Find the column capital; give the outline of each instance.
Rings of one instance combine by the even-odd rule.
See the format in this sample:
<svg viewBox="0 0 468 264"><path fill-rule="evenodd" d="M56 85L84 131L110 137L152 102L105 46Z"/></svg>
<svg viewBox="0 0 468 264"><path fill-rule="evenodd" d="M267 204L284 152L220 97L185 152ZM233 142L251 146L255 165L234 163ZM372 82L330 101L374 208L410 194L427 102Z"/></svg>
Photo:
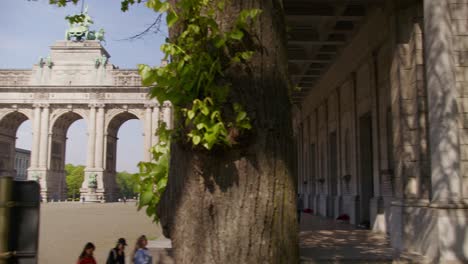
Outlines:
<svg viewBox="0 0 468 264"><path fill-rule="evenodd" d="M172 106L172 105L169 101L165 101L162 106L164 108L171 108Z"/></svg>
<svg viewBox="0 0 468 264"><path fill-rule="evenodd" d="M40 107L45 108L49 108L50 106L50 104L46 103L41 103L40 105L39 103Z"/></svg>
<svg viewBox="0 0 468 264"><path fill-rule="evenodd" d="M105 108L106 105L103 103L97 103L96 102L95 107L100 108Z"/></svg>
<svg viewBox="0 0 468 264"><path fill-rule="evenodd" d="M151 103L145 103L144 106L146 108L153 108L158 106L159 105L153 102Z"/></svg>
<svg viewBox="0 0 468 264"><path fill-rule="evenodd" d="M42 105L43 104L37 103L33 103L32 106L34 108L40 108Z"/></svg>
<svg viewBox="0 0 468 264"><path fill-rule="evenodd" d="M94 108L98 107L98 104L96 103L92 103L88 104L89 109L90 108Z"/></svg>

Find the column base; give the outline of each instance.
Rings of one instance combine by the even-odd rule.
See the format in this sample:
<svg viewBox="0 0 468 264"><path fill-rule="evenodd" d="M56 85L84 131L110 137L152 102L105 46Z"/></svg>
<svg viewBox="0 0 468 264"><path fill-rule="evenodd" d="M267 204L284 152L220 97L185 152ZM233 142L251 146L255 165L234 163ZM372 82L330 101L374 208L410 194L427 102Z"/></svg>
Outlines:
<svg viewBox="0 0 468 264"><path fill-rule="evenodd" d="M324 194L319 194L317 197L317 214L321 216L326 217L327 215L327 196Z"/></svg>
<svg viewBox="0 0 468 264"><path fill-rule="evenodd" d="M303 198L304 206L305 210L307 208L313 209L313 198L314 196L308 192L304 192L302 198Z"/></svg>
<svg viewBox="0 0 468 264"><path fill-rule="evenodd" d="M348 215L350 220L350 224L356 225L358 224L359 208L359 196L355 195L343 195L343 207L342 214L346 214Z"/></svg>
<svg viewBox="0 0 468 264"><path fill-rule="evenodd" d="M343 209L343 200L341 195L334 197L334 219L338 218L342 213Z"/></svg>
<svg viewBox="0 0 468 264"><path fill-rule="evenodd" d="M47 187L48 186L47 181L47 169L39 168L29 168L28 171L28 180L32 180L37 181L40 185L40 190L41 198L43 202L48 202L51 197L50 192Z"/></svg>
<svg viewBox="0 0 468 264"><path fill-rule="evenodd" d="M88 188L88 189L85 195L81 196L84 198L84 202L89 203L99 203L101 202L100 195L96 192L96 188Z"/></svg>
<svg viewBox="0 0 468 264"><path fill-rule="evenodd" d="M370 229L375 232L382 233L386 233L387 231L387 227L385 210L383 197L379 196L380 197L373 197L370 202Z"/></svg>
<svg viewBox="0 0 468 264"><path fill-rule="evenodd" d="M88 169L88 167L85 171L85 178L82 185L82 188L80 188L80 201L88 203L102 203L106 201L105 196L105 189L103 185L103 174L104 174L102 169ZM90 185L90 176L94 176L96 181L95 185Z"/></svg>
<svg viewBox="0 0 468 264"><path fill-rule="evenodd" d="M468 204L462 202L442 202L432 203L427 200L417 199L412 200L401 200L392 202L391 208L392 214L390 239L392 247L399 251L410 251L418 253L427 257L431 262L438 263L468 263L468 243L466 243L466 238L468 234L468 227L466 224L468 220Z"/></svg>

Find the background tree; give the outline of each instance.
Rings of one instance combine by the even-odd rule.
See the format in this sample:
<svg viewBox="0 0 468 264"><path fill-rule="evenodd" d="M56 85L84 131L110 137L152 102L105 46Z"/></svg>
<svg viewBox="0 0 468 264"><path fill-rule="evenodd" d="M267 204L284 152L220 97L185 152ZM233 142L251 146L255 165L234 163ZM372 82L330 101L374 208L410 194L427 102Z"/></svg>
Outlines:
<svg viewBox="0 0 468 264"><path fill-rule="evenodd" d="M128 198L136 196L135 191L134 193L135 183L134 177L135 179L135 174L132 174L125 171L122 172L117 172L117 178L116 180L120 190L120 193L121 197L126 197Z"/></svg>
<svg viewBox="0 0 468 264"><path fill-rule="evenodd" d="M80 189L84 179L84 172L85 166L81 165L66 164L65 167L66 175L67 193L67 197L72 199L75 200L75 198L79 197L80 193Z"/></svg>

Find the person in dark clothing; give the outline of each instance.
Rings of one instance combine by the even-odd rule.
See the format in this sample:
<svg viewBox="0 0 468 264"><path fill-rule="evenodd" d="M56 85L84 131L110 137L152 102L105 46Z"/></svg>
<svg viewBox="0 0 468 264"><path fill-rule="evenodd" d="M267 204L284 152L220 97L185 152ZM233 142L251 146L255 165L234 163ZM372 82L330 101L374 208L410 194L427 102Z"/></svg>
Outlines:
<svg viewBox="0 0 468 264"><path fill-rule="evenodd" d="M297 201L297 207L298 219L298 223L300 223L301 217L301 213L304 208L302 207L304 207L303 200L300 194L298 194Z"/></svg>
<svg viewBox="0 0 468 264"><path fill-rule="evenodd" d="M123 238L119 238L117 244L114 248L110 250L106 263L107 264L125 264L125 255L124 250L126 245L127 246L126 240Z"/></svg>

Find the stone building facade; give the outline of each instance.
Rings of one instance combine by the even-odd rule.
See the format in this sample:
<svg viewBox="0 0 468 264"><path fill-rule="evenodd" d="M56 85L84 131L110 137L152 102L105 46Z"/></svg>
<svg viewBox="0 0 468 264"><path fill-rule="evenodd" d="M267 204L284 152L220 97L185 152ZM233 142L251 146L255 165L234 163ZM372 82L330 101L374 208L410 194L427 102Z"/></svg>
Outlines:
<svg viewBox="0 0 468 264"><path fill-rule="evenodd" d="M154 133L161 121L171 124L171 106L167 103L160 105L157 100L148 98L148 88L142 87L137 70L131 69L120 69L109 62L110 56L98 40L58 41L51 47L50 56L41 60L30 70L0 70L0 175L14 176L16 130L26 120L32 120L32 140L31 161L28 170L28 180L39 180L43 199L61 200L66 198L65 167L65 151L67 130L75 120L85 119L88 131L85 177L81 190L81 195L87 202L100 200L113 201L117 198L116 169L117 132L124 122L131 119L142 120L144 131L144 160L149 161L151 157L149 150L159 140Z"/></svg>
<svg viewBox="0 0 468 264"><path fill-rule="evenodd" d="M333 218L347 214L352 224L368 225L373 231L389 234L394 249L414 251L422 254L435 263L468 263L468 0L374 1L305 1L285 0L285 6L290 37L288 43L289 67L292 78L299 89L293 93L295 138L297 143L297 158L298 192L303 195L306 207L313 209L315 214Z"/></svg>

